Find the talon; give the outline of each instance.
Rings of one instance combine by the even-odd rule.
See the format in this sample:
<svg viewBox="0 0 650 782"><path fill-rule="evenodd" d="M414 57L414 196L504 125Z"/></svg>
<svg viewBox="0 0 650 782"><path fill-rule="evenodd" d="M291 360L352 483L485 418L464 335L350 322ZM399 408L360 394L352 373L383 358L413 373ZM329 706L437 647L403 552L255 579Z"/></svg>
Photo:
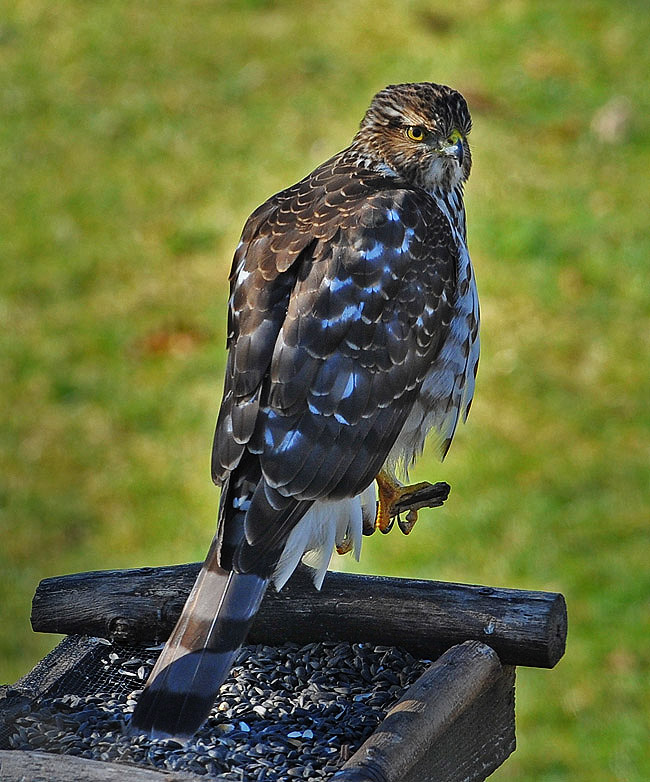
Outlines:
<svg viewBox="0 0 650 782"><path fill-rule="evenodd" d="M395 517L389 515L387 522L382 526L378 526L378 528L382 534L388 534L391 530L394 524Z"/></svg>
<svg viewBox="0 0 650 782"><path fill-rule="evenodd" d="M408 505L408 501L416 495L423 494L429 495L435 492L436 496L435 504L442 504L447 494L438 502L437 495L438 483L434 486L426 481L406 486L401 485L382 470L376 476L379 500L374 527L385 534L393 527L394 517L398 516L398 525L403 534L408 535L412 530L417 520L417 510L413 508L409 509L403 521L398 515L405 510L404 505ZM422 503L417 507L422 507Z"/></svg>
<svg viewBox="0 0 650 782"><path fill-rule="evenodd" d="M353 547L353 541L347 536L341 543L336 545L336 550L339 555L344 555L351 551Z"/></svg>
<svg viewBox="0 0 650 782"><path fill-rule="evenodd" d="M398 517L398 525L400 529L404 535L408 535L412 530L418 518L417 510L409 510L404 520L400 517Z"/></svg>

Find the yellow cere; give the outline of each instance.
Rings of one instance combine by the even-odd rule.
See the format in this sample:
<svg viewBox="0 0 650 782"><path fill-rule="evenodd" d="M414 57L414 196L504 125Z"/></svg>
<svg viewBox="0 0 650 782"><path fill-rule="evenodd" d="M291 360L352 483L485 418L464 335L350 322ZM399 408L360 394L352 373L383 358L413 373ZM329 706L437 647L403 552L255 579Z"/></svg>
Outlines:
<svg viewBox="0 0 650 782"><path fill-rule="evenodd" d="M457 143L458 141L462 139L462 134L456 129L454 129L448 138L449 143L453 145Z"/></svg>

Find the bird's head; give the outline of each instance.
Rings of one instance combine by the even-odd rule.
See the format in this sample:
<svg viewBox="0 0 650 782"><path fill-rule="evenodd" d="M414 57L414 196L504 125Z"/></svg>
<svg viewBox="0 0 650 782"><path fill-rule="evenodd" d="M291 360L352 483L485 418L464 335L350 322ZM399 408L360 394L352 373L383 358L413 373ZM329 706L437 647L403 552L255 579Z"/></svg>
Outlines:
<svg viewBox="0 0 650 782"><path fill-rule="evenodd" d="M467 138L472 123L465 99L460 93L446 86L427 82L408 84L390 85L375 95L354 140L354 145L360 149L362 155L381 168L387 167L411 184L432 191L436 189L454 190L468 178L471 167L471 154Z"/></svg>

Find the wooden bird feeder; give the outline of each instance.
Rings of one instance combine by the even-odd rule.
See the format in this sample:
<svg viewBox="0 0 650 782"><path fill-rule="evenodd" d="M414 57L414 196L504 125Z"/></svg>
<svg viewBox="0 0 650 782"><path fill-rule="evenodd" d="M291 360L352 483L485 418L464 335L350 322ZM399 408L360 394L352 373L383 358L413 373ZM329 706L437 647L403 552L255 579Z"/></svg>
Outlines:
<svg viewBox="0 0 650 782"><path fill-rule="evenodd" d="M567 627L566 604L561 594L328 572L321 592L315 591L304 568L299 569L280 593L269 590L250 633L249 642L276 645L283 642L348 641L402 647L418 657L435 660L413 685L406 690L375 731L332 778L333 782L475 782L486 779L515 750L515 666L553 667L564 654ZM33 600L32 624L35 631L61 633L69 636L29 674L0 695L0 716L9 721L21 698L31 699L56 692L57 683L102 653L99 638L121 643L161 642L170 633L200 568L199 563L170 567L84 573L42 580ZM32 751L0 750L1 778L9 782L28 780L110 782L124 777L125 765ZM168 782L205 779L201 776L128 767L131 782Z"/></svg>

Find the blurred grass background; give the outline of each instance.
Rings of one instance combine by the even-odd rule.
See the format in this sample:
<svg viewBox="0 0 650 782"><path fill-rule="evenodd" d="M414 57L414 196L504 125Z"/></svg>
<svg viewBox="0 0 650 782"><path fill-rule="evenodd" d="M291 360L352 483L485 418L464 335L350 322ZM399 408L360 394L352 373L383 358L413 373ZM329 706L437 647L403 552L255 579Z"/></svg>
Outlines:
<svg viewBox="0 0 650 782"><path fill-rule="evenodd" d="M72 571L193 561L202 558L212 533L218 496L208 475L210 443L223 380L227 272L243 221L254 207L348 143L373 93L390 82L430 80L452 84L467 96L474 118L474 170L467 192L470 244L481 289L483 350L475 406L443 466L425 458L414 477L448 480L453 490L446 508L423 515L410 539L395 532L367 540L360 566L340 559L335 565L369 572L564 592L571 613L567 655L554 671L519 670L518 749L494 780L650 780L647 740L649 687L650 309L648 214L650 25L645 2L402 2L221 2L169 0L165 2L0 1L0 374L2 381L0 440L0 681L14 681L58 640L30 632L30 600L39 579Z"/></svg>

